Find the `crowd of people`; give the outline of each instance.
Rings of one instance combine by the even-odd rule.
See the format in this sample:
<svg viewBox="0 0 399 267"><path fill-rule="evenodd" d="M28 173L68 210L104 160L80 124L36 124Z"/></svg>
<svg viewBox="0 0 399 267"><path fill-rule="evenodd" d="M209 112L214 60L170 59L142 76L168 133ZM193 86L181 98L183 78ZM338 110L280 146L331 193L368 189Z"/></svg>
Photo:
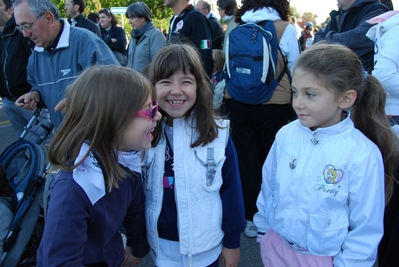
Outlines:
<svg viewBox="0 0 399 267"><path fill-rule="evenodd" d="M128 6L125 15L133 29L129 39L111 11L105 8L85 18L85 0L65 0L65 9L68 19L61 18L58 8L49 0L0 0L1 69L0 82L3 106L17 135L21 134L35 107L44 104L43 117L55 126L46 155L57 178L52 186L43 235L37 254L37 266L107 266L138 265L148 252L156 266L237 267L240 261L240 233L259 242L259 252L264 266L336 267L351 266L395 266L399 264L396 248L399 243L399 194L398 190L399 140L399 110L396 106L399 93L399 56L395 34L398 30L399 14L378 0L338 0L338 9L330 13L331 21L317 32L310 21L301 29L292 18L289 0L244 0L239 9L235 0L217 0L220 22L211 11L211 4L199 0L195 6L184 0L165 0L163 5L173 11L167 36L153 24L152 11L145 2L135 2ZM229 57L229 38L236 27L246 24L261 24L272 20L278 47L275 68L275 76L281 76L270 98L259 104L246 104L229 91L227 67L240 67L239 61ZM0 221L0 246L12 216L9 207L14 193L4 180L6 172L0 165L0 212L6 214Z"/></svg>

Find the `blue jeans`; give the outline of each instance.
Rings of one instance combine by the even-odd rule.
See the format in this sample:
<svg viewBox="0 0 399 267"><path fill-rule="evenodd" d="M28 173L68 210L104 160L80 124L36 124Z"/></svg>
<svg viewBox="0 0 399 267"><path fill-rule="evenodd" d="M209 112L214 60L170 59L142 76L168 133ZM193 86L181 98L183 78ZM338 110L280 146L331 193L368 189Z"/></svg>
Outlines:
<svg viewBox="0 0 399 267"><path fill-rule="evenodd" d="M34 111L32 110L27 110L16 106L14 101L9 99L5 97L6 98L2 98L2 106L8 117L11 123L15 133L18 138L22 133L24 129L24 128L28 123L32 116Z"/></svg>
<svg viewBox="0 0 399 267"><path fill-rule="evenodd" d="M25 127L33 116L34 110L27 110L16 106L14 101L7 98L3 98L2 101L2 106L4 110L9 118L15 133L16 133L17 137L20 137ZM45 120L50 121L50 118L48 110L46 108L42 108L38 119L41 121Z"/></svg>

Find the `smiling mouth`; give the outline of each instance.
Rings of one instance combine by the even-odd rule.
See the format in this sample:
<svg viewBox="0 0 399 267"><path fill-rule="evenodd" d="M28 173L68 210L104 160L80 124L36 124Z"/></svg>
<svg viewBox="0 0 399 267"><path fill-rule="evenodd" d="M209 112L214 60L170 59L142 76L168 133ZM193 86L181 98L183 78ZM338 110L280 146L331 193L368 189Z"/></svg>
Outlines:
<svg viewBox="0 0 399 267"><path fill-rule="evenodd" d="M167 101L171 104L174 105L179 105L183 104L184 101L180 100L175 100L171 101Z"/></svg>

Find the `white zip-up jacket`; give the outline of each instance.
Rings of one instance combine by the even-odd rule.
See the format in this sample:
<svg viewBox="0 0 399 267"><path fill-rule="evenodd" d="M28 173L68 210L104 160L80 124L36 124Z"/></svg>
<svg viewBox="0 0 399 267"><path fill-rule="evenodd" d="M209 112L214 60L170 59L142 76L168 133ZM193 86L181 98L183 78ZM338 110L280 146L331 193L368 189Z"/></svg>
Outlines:
<svg viewBox="0 0 399 267"><path fill-rule="evenodd" d="M278 132L274 143L263 166L263 180L261 190L257 202L258 212L254 217L254 221L259 233L264 233L271 229L279 234L281 238L317 256L333 256L333 262L335 267L347 266L366 267L372 266L375 260L378 245L383 233L383 217L385 204L384 191L384 170L382 157L378 147L353 126L349 113L347 118L333 126L312 131L297 120L284 127Z"/></svg>
<svg viewBox="0 0 399 267"><path fill-rule="evenodd" d="M375 42L374 55L374 61L375 65L371 75L375 76L380 81L388 95L387 94L386 107L386 114L399 116L399 40L398 36L399 30L399 13L376 25L367 32L366 36L371 40Z"/></svg>
<svg viewBox="0 0 399 267"><path fill-rule="evenodd" d="M187 254L189 258L192 255L212 249L220 245L224 236L222 229L222 204L219 192L223 181L221 172L225 159L225 149L229 136L229 120L219 121L217 122L225 128L219 129L217 138L207 145L191 148L190 146L198 137L195 127L191 125L183 118L173 120L174 162L175 182L174 186L178 217L179 242L181 254ZM146 219L148 242L157 255L159 248L157 224L162 207L163 191L163 182L166 142L164 137L158 145L147 151L143 167L144 189L146 196ZM208 152L208 148L213 148L214 167L206 167ZM213 177L208 177L209 171L214 171Z"/></svg>

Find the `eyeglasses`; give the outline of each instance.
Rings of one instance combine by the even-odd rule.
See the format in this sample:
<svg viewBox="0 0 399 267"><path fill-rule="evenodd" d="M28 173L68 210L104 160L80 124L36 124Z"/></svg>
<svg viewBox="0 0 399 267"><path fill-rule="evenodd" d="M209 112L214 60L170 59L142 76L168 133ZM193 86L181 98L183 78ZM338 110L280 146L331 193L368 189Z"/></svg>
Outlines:
<svg viewBox="0 0 399 267"><path fill-rule="evenodd" d="M155 101L154 101L150 104L152 104L151 108L150 108L147 110L140 111L137 113L137 117L146 117L152 120L154 119L158 111L159 107L157 102Z"/></svg>
<svg viewBox="0 0 399 267"><path fill-rule="evenodd" d="M32 31L33 24L45 14L45 12L40 15L36 17L36 18L33 22L29 24L25 24L17 26L16 25L16 29L22 33L23 35L23 32L31 33Z"/></svg>

